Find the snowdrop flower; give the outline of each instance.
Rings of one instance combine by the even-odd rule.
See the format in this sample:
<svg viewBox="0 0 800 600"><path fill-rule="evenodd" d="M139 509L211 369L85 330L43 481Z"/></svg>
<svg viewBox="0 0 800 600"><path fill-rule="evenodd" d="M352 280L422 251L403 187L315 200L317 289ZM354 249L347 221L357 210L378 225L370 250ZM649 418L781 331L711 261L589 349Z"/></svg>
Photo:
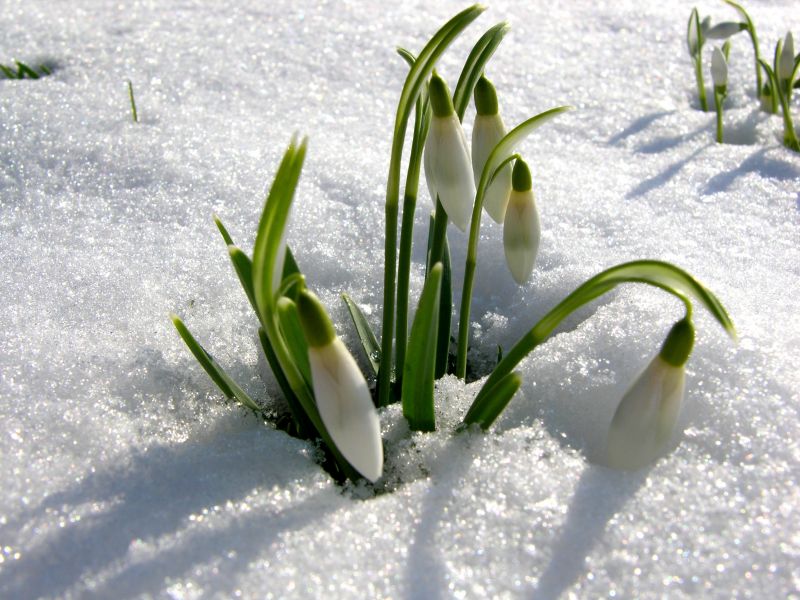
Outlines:
<svg viewBox="0 0 800 600"><path fill-rule="evenodd" d="M454 110L449 90L444 80L434 72L429 85L429 96L433 114L424 152L424 169L431 197L435 204L437 195L449 217L461 231L466 231L470 221L475 192L468 146L461 124Z"/></svg>
<svg viewBox="0 0 800 600"><path fill-rule="evenodd" d="M352 356L335 333L332 322L318 298L307 290L303 290L298 297L297 306L302 327L307 341L313 388L319 413L326 428L337 448L348 462L366 478L374 482L382 475L383 454L379 419L365 379Z"/></svg>
<svg viewBox="0 0 800 600"><path fill-rule="evenodd" d="M475 87L474 97L477 114L475 120L472 133L472 163L475 186L479 185L484 166L491 152L499 141L505 136L507 132L498 110L497 96L494 85L482 75ZM498 223L503 223L511 187L511 166L507 163L496 176L485 192L483 206L492 219Z"/></svg>
<svg viewBox="0 0 800 600"><path fill-rule="evenodd" d="M531 176L528 166L522 159L518 158L515 162L512 177L512 189L504 219L503 239L507 265L513 277L518 284L523 285L529 278L533 270L540 240L540 221L532 190Z"/></svg>
<svg viewBox="0 0 800 600"><path fill-rule="evenodd" d="M691 352L694 340L694 328L687 317L674 325L667 337L660 352L638 377L623 397L615 412L609 431L607 449L607 459L610 466L618 469L633 470L643 467L654 461L664 453L672 435L680 410L684 395L685 363Z"/></svg>
<svg viewBox="0 0 800 600"><path fill-rule="evenodd" d="M728 73L728 67L725 55L718 47L715 47L712 54L712 59L711 70L712 78L716 92L724 94L727 83Z"/></svg>
<svg viewBox="0 0 800 600"><path fill-rule="evenodd" d="M778 71L777 75L780 80L790 80L793 74L795 58L793 36L791 32L788 32L785 37L778 64Z"/></svg>

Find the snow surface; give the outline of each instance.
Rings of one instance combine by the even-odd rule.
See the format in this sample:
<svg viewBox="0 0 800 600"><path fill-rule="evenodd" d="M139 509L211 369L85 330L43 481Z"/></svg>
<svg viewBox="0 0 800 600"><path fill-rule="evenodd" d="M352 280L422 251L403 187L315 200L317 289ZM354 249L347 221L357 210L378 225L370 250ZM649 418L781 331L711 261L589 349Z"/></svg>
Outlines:
<svg viewBox="0 0 800 600"><path fill-rule="evenodd" d="M52 62L56 73L38 81L0 81L0 478L0 597L329 597L333 598L622 597L782 598L800 596L800 445L797 295L800 283L800 157L779 146L781 120L754 110L752 49L743 33L733 40L726 125L736 144L714 144L714 116L697 110L684 35L691 3L653 0L497 3L445 54L439 70L453 82L472 43L490 25L506 18L513 26L490 67L508 125L553 106L572 103L576 110L543 127L521 149L532 167L544 232L533 282L519 289L505 270L501 228L484 217L473 308L475 349L506 347L571 289L602 268L644 256L673 261L699 277L722 299L737 325L741 342L735 347L709 315L698 309L696 349L688 366L687 396L673 452L645 470L625 474L596 465L615 404L682 312L675 301L642 286L626 286L581 312L522 364L523 388L490 433L451 434L479 386L445 378L437 387L440 433L410 436L396 406L381 412L388 463L382 491L336 486L314 461L316 450L228 406L177 336L167 316L174 310L247 391L266 402L275 384L260 381L254 320L211 219L216 211L242 247L250 250L266 187L293 131L309 134L310 148L293 216L290 242L311 285L327 303L347 345L357 343L338 296L344 290L364 306L377 329L381 311L383 201L394 111L406 68L393 51L397 43L415 50L463 3L380 2L134 2L5 0L0 11L0 61ZM748 1L766 56L788 27L800 32L796 2ZM467 237L450 228L456 278L462 270ZM718 21L736 17L723 3L701 2L700 11ZM413 292L420 293L422 228L414 250ZM141 123L131 123L126 82L133 81ZM424 190L417 219L423 226L429 204Z"/></svg>

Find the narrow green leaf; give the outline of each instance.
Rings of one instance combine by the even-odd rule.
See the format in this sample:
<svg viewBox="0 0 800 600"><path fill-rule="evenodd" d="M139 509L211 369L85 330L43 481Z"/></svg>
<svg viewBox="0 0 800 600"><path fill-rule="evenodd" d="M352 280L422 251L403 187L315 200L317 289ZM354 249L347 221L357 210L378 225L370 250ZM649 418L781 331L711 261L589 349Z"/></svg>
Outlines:
<svg viewBox="0 0 800 600"><path fill-rule="evenodd" d="M462 120L476 84L490 59L510 28L507 22L501 22L486 31L474 46L465 63L453 94L453 100L454 108L460 120Z"/></svg>
<svg viewBox="0 0 800 600"><path fill-rule="evenodd" d="M214 213L213 219L225 242L226 246L235 245L233 240L225 226L223 224L220 218Z"/></svg>
<svg viewBox="0 0 800 600"><path fill-rule="evenodd" d="M4 75L7 79L16 79L18 78L16 72L7 66L6 65L0 64L0 70Z"/></svg>
<svg viewBox="0 0 800 600"><path fill-rule="evenodd" d="M435 379L438 379L446 374L448 365L451 335L452 313L453 304L451 260L449 244L445 236L442 258L443 271L439 307L439 320L438 318Z"/></svg>
<svg viewBox="0 0 800 600"><path fill-rule="evenodd" d="M128 83L129 98L131 109L132 120L138 124L138 114L136 106L133 88L132 81L128 79L127 85Z"/></svg>
<svg viewBox="0 0 800 600"><path fill-rule="evenodd" d="M348 294L342 292L342 297L349 312L351 317L365 354L376 376L378 372L380 364L380 347L376 337L363 313L356 303L352 300Z"/></svg>
<svg viewBox="0 0 800 600"><path fill-rule="evenodd" d="M257 315L259 314L254 295L252 276L252 263L249 257L240 249L233 245L228 246L229 253L234 269L250 303Z"/></svg>
<svg viewBox="0 0 800 600"><path fill-rule="evenodd" d="M435 427L434 404L434 377L436 362L436 336L438 323L440 290L443 268L442 263L437 263L432 269L424 285L415 317L412 326L404 368L402 388L402 401L403 413L409 423L410 429L418 431L433 431Z"/></svg>
<svg viewBox="0 0 800 600"><path fill-rule="evenodd" d="M258 332L260 341L265 357L276 380L285 398L291 414L293 418L294 425L298 436L304 439L313 439L319 437L319 433L306 413L288 381L280 365L280 363L270 342L262 326Z"/></svg>
<svg viewBox="0 0 800 600"><path fill-rule="evenodd" d="M311 373L308 355L308 348L299 318L296 303L287 297L283 297L278 300L276 313L278 317L279 325L285 341L293 360L309 387L311 387Z"/></svg>
<svg viewBox="0 0 800 600"><path fill-rule="evenodd" d="M18 66L19 79L21 79L27 76L32 79L39 79L40 75L26 64L19 61L15 61Z"/></svg>
<svg viewBox="0 0 800 600"><path fill-rule="evenodd" d="M489 401L482 403L477 410L469 415L469 420L465 419L463 425L468 426L474 424L478 424L482 429L487 430L494 422L506 407L522 383L522 378L518 372L512 372L500 379L487 393L487 397Z"/></svg>
<svg viewBox="0 0 800 600"><path fill-rule="evenodd" d="M179 334L199 363L227 398L234 398L245 407L257 413L261 413L261 409L224 371L210 354L196 341L180 318L172 313L171 319Z"/></svg>
<svg viewBox="0 0 800 600"><path fill-rule="evenodd" d="M606 270L593 277L580 286L543 317L531 330L520 339L497 366L476 397L464 420L468 424L474 422L474 415L481 414L486 410L484 404L491 401L491 390L498 382L515 368L523 358L546 339L564 318L590 301L606 293L621 283L645 283L662 289L676 296L686 305L687 314L691 314L691 298L701 303L712 315L732 338L736 339L735 328L725 309L713 293L687 272L669 263L651 260L641 260L622 264Z"/></svg>
<svg viewBox="0 0 800 600"><path fill-rule="evenodd" d="M263 322L267 321L274 310L275 298L273 292L279 282L275 274L275 269L280 267L282 275L283 266L279 264L284 246L284 231L288 218L291 205L302 168L306 149L306 140L301 141L299 145L293 139L285 153L271 186L259 224L253 254L253 283L255 299Z"/></svg>

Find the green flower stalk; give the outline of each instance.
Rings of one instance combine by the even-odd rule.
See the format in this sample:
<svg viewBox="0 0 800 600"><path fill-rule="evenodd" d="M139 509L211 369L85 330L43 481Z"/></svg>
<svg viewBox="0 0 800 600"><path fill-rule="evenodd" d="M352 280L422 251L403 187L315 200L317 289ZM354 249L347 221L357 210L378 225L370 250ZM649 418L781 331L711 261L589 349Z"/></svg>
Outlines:
<svg viewBox="0 0 800 600"><path fill-rule="evenodd" d="M717 143L723 143L723 102L726 95L728 72L728 67L726 53L715 46L712 56L711 74L714 86L714 95L716 114L716 139Z"/></svg>
<svg viewBox="0 0 800 600"><path fill-rule="evenodd" d="M794 128L791 112L790 100L792 91L796 84L800 67L800 56L793 56L794 46L792 34L788 33L784 40L779 40L776 46L773 65L771 66L762 59L761 64L769 78L772 91L776 95L782 110L784 129L783 141L785 146L800 153L800 141Z"/></svg>
<svg viewBox="0 0 800 600"><path fill-rule="evenodd" d="M321 418L332 440L345 459L367 479L374 482L381 477L383 465L383 452L380 431L380 422L366 381L355 360L336 334L331 321L323 305L313 293L305 289L298 295L297 308L300 322L308 347L308 357L315 400Z"/></svg>
<svg viewBox="0 0 800 600"><path fill-rule="evenodd" d="M697 9L693 7L688 23L687 38L687 42L689 54L694 63L698 95L702 111L708 111L705 87L703 76L702 59L702 50L705 40L705 31L709 28L710 18L706 17L701 23Z"/></svg>
<svg viewBox="0 0 800 600"><path fill-rule="evenodd" d="M429 86L429 95L432 111L432 116L424 151L424 169L431 197L434 203L438 197L452 222L462 231L466 231L469 222L475 191L470 157L465 135L458 117L455 112L449 89L445 81L434 71Z"/></svg>
<svg viewBox="0 0 800 600"><path fill-rule="evenodd" d="M673 325L659 353L637 377L618 405L611 423L607 441L607 460L610 467L626 470L639 469L651 463L664 454L674 431L683 401L685 384L685 366L694 344L694 328L689 317Z"/></svg>
<svg viewBox="0 0 800 600"><path fill-rule="evenodd" d="M752 42L754 53L754 59L756 78L756 97L760 99L763 103L765 100L769 102L773 113L777 112L777 101L772 94L768 84L764 84L762 76L762 68L760 64L761 57L758 39L755 26L751 18L742 5L732 0L722 0L727 4L736 10L745 22L739 24L748 34Z"/></svg>
<svg viewBox="0 0 800 600"><path fill-rule="evenodd" d="M492 150L507 133L503 120L499 113L497 97L494 86L485 76L481 76L475 87L474 95L476 114L472 132L472 163L475 186L479 185L484 166ZM486 191L484 201L484 209L496 223L503 223L511 189L511 165L507 164L496 174Z"/></svg>
<svg viewBox="0 0 800 600"><path fill-rule="evenodd" d="M527 164L519 157L515 163L512 176L513 186L505 215L503 234L504 251L507 265L515 281L520 285L524 285L530 277L534 267L539 245L541 233L540 219L534 198L530 171Z"/></svg>

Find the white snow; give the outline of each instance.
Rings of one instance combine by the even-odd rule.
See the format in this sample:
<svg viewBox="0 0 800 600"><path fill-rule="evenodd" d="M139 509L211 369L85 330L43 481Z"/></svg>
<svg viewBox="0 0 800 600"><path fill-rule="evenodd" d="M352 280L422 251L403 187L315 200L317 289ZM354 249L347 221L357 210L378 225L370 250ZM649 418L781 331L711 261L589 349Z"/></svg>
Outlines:
<svg viewBox="0 0 800 600"><path fill-rule="evenodd" d="M797 295L800 283L800 156L780 146L781 119L755 110L752 48L744 33L733 39L725 124L733 144L714 144L714 115L697 110L685 33L691 2L497 2L445 53L438 70L453 84L471 44L492 24L507 19L513 27L489 67L507 126L561 103L577 107L534 133L521 149L532 170L544 237L532 282L520 289L505 270L501 227L484 217L473 306L473 346L491 354L498 343L506 348L569 291L601 269L636 257L671 260L702 279L727 306L741 337L737 347L702 309L697 308L697 345L688 366L687 395L673 451L646 470L625 474L596 465L616 403L682 311L674 300L642 286L625 286L572 318L522 365L523 387L490 433L451 433L479 388L447 377L437 385L439 433L410 435L397 405L381 411L387 466L382 493L334 483L314 461L316 448L268 428L226 403L175 333L167 314L174 310L236 380L263 402L276 388L260 379L254 320L211 218L217 212L240 246L250 252L265 191L293 131L310 135L310 145L288 241L350 349L357 343L338 293L350 292L378 329L382 304L383 204L394 114L406 68L393 46L415 49L464 4L408 2L135 2L7 0L0 11L0 63L53 61L55 74L37 81L0 81L0 597L553 598L558 597L783 598L800 594L800 445ZM800 31L795 3L747 0L766 57L787 30ZM420 293L428 192L420 192L412 293ZM449 228L456 281L462 272L467 236ZM721 2L702 2L698 8L717 22L737 16ZM126 80L133 82L141 123L131 122Z"/></svg>

